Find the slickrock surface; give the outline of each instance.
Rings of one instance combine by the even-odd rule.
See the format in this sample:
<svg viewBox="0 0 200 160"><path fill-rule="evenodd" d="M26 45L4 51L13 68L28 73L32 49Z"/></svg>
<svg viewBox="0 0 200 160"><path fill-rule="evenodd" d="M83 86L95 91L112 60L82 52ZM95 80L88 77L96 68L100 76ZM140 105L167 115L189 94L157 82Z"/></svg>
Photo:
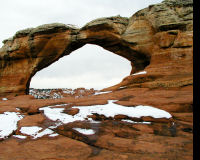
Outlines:
<svg viewBox="0 0 200 160"><path fill-rule="evenodd" d="M132 159L161 159L165 160L172 159L192 159L193 155L193 124L192 101L192 92L189 86L173 89L159 89L137 88L122 89L108 93L77 98L73 97L66 97L59 99L36 99L30 95L13 97L6 100L0 100L0 116L8 112L20 114L23 118L19 121L16 129L10 132L7 137L1 138L0 147L0 159L10 160L11 159L67 159L114 159L123 159L127 160ZM137 107L140 105L144 107Z"/></svg>
<svg viewBox="0 0 200 160"><path fill-rule="evenodd" d="M157 159L162 160L189 160L193 159L193 0L165 0L161 3L151 6L139 11L129 18L125 18L120 16L96 19L81 28L77 28L71 25L59 24L49 24L19 31L11 38L4 41L4 45L0 50L0 160L8 160L12 159L21 160L25 159L32 160L38 159L45 160L99 160L103 159L124 160L153 160ZM36 72L48 66L62 57L68 55L75 50L88 43L96 44L108 50L129 60L133 66L130 76L124 78L121 83L98 92L94 90L77 89L75 93L71 90L56 91L47 99L36 99L28 94L30 81ZM59 91L64 96L57 96Z"/></svg>

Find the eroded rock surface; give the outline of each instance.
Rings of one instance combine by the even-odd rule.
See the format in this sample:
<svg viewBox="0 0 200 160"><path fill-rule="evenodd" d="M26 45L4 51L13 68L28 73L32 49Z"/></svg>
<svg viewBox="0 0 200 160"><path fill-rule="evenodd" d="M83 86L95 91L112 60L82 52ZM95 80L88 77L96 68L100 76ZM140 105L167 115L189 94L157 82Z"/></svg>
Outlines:
<svg viewBox="0 0 200 160"><path fill-rule="evenodd" d="M108 50L129 60L132 64L132 74L145 69L149 73L143 78L133 78L133 80L129 77L128 81L135 86L142 86L154 88L157 87L179 87L185 85L192 84L192 74L193 30L193 2L188 0L186 1L175 1L165 0L162 3L150 6L138 12L128 19L120 16L96 19L79 29L71 25L67 25L58 23L42 25L35 28L31 28L19 31L10 39L4 40L4 45L0 50L0 95L15 94L24 94L28 92L30 81L33 75L38 71L48 66L62 57L68 55L73 51L88 43L99 45Z"/></svg>
<svg viewBox="0 0 200 160"><path fill-rule="evenodd" d="M165 90L167 89L130 88L117 90L109 93L82 97L78 98L73 97L67 97L59 99L36 99L31 96L23 96L11 97L4 101L0 100L0 115L6 112L14 112L24 117L18 121L17 129L10 133L7 138L1 139L0 146L0 158L5 159L11 159L15 158L24 159L98 159L123 159L127 160L132 159L161 159L165 160L170 159L192 159L193 155L193 124L192 101L192 91L189 86L180 88ZM123 106L130 109L130 113L137 105L151 106L162 110L160 117L153 117L153 110L146 113L145 106L143 112L152 116L145 115L140 117L134 117L134 114L130 115L122 111ZM121 109L117 110L112 110L108 102L112 100L114 104L119 104ZM101 106L105 109L106 105L109 112L101 112ZM86 105L88 112L83 112ZM95 111L94 107L99 109ZM80 152L76 151L80 148ZM51 154L47 154L50 150Z"/></svg>
<svg viewBox="0 0 200 160"><path fill-rule="evenodd" d="M89 160L112 159L118 160L143 159L153 160L157 159L164 160L173 159L180 160L193 158L193 0L165 0L161 3L151 6L139 11L129 18L125 18L120 16L97 19L80 28L71 25L59 24L49 24L16 32L13 38L4 41L4 45L0 50L0 103L0 116L6 116L12 114L20 115L21 119L18 120L17 128L7 132L7 136L0 140L0 159L51 159L68 160L85 159ZM78 89L76 95L68 89L61 99L36 99L30 95L23 95L29 92L29 84L32 77L36 72L48 66L62 57L88 43L96 44L108 50L129 60L133 66L130 76L124 78L121 83L96 93L92 90L86 94L80 93ZM78 116L86 106L91 108L97 105L101 107L108 105L111 99L114 104L132 109L137 106L151 106L169 113L172 117L157 117L146 115L134 117L118 110L118 114L110 116L101 112L93 112L85 117ZM46 113L43 107L48 107ZM59 114L60 118L56 118Z"/></svg>

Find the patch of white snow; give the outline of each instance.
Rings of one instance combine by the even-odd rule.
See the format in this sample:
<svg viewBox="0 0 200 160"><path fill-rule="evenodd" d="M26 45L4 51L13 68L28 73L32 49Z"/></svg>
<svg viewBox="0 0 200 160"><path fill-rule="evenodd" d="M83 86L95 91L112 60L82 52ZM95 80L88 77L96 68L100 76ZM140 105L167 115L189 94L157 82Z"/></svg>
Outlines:
<svg viewBox="0 0 200 160"><path fill-rule="evenodd" d="M123 89L128 87L126 86L121 86L123 87L119 87L119 89Z"/></svg>
<svg viewBox="0 0 200 160"><path fill-rule="evenodd" d="M144 74L148 74L147 73L146 71L143 71L139 72L132 74L132 76Z"/></svg>
<svg viewBox="0 0 200 160"><path fill-rule="evenodd" d="M42 131L42 128L37 126L33 126L29 127L21 127L20 132L24 134L29 135L34 137L41 129Z"/></svg>
<svg viewBox="0 0 200 160"><path fill-rule="evenodd" d="M63 90L63 93L68 94L72 94L72 96L75 92L71 90Z"/></svg>
<svg viewBox="0 0 200 160"><path fill-rule="evenodd" d="M44 131L37 133L34 137L34 139L47 135L53 134L55 132L49 129L45 129Z"/></svg>
<svg viewBox="0 0 200 160"><path fill-rule="evenodd" d="M83 134L87 135L91 135L95 134L95 131L91 129L87 129L77 128L72 128L75 130Z"/></svg>
<svg viewBox="0 0 200 160"><path fill-rule="evenodd" d="M32 139L35 139L41 137L45 135L49 135L55 133L53 131L49 129L46 129L42 131L41 132L42 128L37 126L32 126L30 127L22 127L20 130L21 133L28 135L32 137L34 138Z"/></svg>
<svg viewBox="0 0 200 160"><path fill-rule="evenodd" d="M150 116L154 118L171 118L171 115L167 112L163 110L149 106L142 106L142 105L134 107L128 107L115 104L113 102L117 101L115 100L110 100L109 99L108 104L104 105L84 106L75 106L71 108L77 108L79 109L79 113L73 116L65 113L63 113L64 109L65 108L57 108L45 107L38 109L44 111L44 115L53 121L57 121L58 122L55 126L51 126L51 128L55 128L61 124L65 124L76 121L82 121L86 120L86 119L92 123L93 123L97 122L87 117L90 115L96 114L103 115L107 117L113 117L120 114L125 115L132 117L139 118L143 116Z"/></svg>
<svg viewBox="0 0 200 160"><path fill-rule="evenodd" d="M130 117L134 117L139 118L143 116L150 116L154 118L171 118L171 115L167 112L163 110L149 106L144 106L140 105L135 107L129 107L118 105L113 103L113 100L109 100L108 103L109 104L104 105L86 106L77 107L73 107L73 108L77 108L79 109L79 113L75 116L86 117L88 116L86 115L91 115L95 113L101 115L103 115L107 117L113 117L120 114L129 116Z"/></svg>
<svg viewBox="0 0 200 160"><path fill-rule="evenodd" d="M122 119L121 121L130 123L139 124L151 124L151 122L145 122L147 121L141 122L137 122L130 120L126 119Z"/></svg>
<svg viewBox="0 0 200 160"><path fill-rule="evenodd" d="M79 117L66 114L67 113L62 113L64 110L64 108L57 108L43 107L45 108L41 108L38 110L43 110L46 117L47 117L53 121L59 121L63 123L68 123L73 122L77 120L80 120L81 121L85 119L83 117Z"/></svg>
<svg viewBox="0 0 200 160"><path fill-rule="evenodd" d="M11 134L12 134L13 131L17 130L17 122L23 118L19 113L13 112L4 112L4 114L0 114L0 138L6 138Z"/></svg>
<svg viewBox="0 0 200 160"><path fill-rule="evenodd" d="M97 95L110 93L113 91L106 91L104 92L97 92L93 95Z"/></svg>
<svg viewBox="0 0 200 160"><path fill-rule="evenodd" d="M50 134L49 137L55 137L59 135L60 134L55 133L54 134Z"/></svg>
<svg viewBox="0 0 200 160"><path fill-rule="evenodd" d="M13 135L13 137L21 139L26 139L27 137L28 136L18 135Z"/></svg>

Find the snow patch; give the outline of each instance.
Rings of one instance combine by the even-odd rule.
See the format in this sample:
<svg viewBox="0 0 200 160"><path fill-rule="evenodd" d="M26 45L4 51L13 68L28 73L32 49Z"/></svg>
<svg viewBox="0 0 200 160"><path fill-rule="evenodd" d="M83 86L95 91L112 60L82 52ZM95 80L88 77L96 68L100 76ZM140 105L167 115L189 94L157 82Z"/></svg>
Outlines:
<svg viewBox="0 0 200 160"><path fill-rule="evenodd" d="M96 121L95 121L87 117L90 115L96 114L103 115L107 117L113 117L120 114L128 116L134 118L139 118L143 116L150 116L154 118L171 118L171 115L167 112L163 110L149 106L142 106L142 105L134 107L128 107L115 104L112 102L116 102L116 100L110 100L109 99L108 104L104 105L84 106L75 106L71 108L77 108L79 109L79 113L75 115L74 116L63 113L64 109L65 108L57 108L45 107L38 109L44 111L44 115L50 119L50 120L55 121L57 122L55 126L51 126L48 128L55 128L63 124L65 124L76 121L82 121L86 120L90 122L91 123L101 123Z"/></svg>
<svg viewBox="0 0 200 160"><path fill-rule="evenodd" d="M38 133L34 138L34 139L47 135L53 134L54 132L53 131L49 129L45 129L44 131Z"/></svg>
<svg viewBox="0 0 200 160"><path fill-rule="evenodd" d="M22 127L20 130L21 133L24 134L28 135L32 137L34 138L32 139L35 139L41 137L45 135L53 134L54 132L52 130L48 129L46 129L41 132L38 132L42 130L42 128L37 126L32 126L30 127Z"/></svg>
<svg viewBox="0 0 200 160"><path fill-rule="evenodd" d="M74 107L72 108L77 108L79 109L79 113L75 116L80 117L86 117L95 113L101 115L103 115L107 117L113 117L120 114L129 116L130 117L134 117L139 118L143 116L150 116L154 118L171 118L171 115L167 112L163 110L149 106L144 106L140 105L135 107L128 107L119 105L112 103L116 100L110 100L109 99L108 104L104 105L86 106L78 107Z"/></svg>
<svg viewBox="0 0 200 160"><path fill-rule="evenodd" d="M128 87L126 86L121 86L123 87L119 87L119 89L123 89Z"/></svg>
<svg viewBox="0 0 200 160"><path fill-rule="evenodd" d="M13 112L4 112L4 114L0 114L0 138L6 138L13 133L13 131L17 130L17 122L23 118L19 113Z"/></svg>
<svg viewBox="0 0 200 160"><path fill-rule="evenodd" d="M9 99L5 98L2 98L3 101L7 101Z"/></svg>
<svg viewBox="0 0 200 160"><path fill-rule="evenodd" d="M67 94L71 94L72 95L76 93L72 90L66 89L65 91L63 88L63 93Z"/></svg>
<svg viewBox="0 0 200 160"><path fill-rule="evenodd" d="M47 127L50 129L54 129L63 124L61 123L63 122L57 122L52 126Z"/></svg>
<svg viewBox="0 0 200 160"><path fill-rule="evenodd" d="M52 107L61 107L69 105L70 104L60 104L56 105L52 105Z"/></svg>
<svg viewBox="0 0 200 160"><path fill-rule="evenodd" d="M121 121L135 124L151 124L151 122L137 122L130 120L126 119L122 119Z"/></svg>
<svg viewBox="0 0 200 160"><path fill-rule="evenodd" d="M72 128L75 130L83 134L87 135L91 135L95 134L95 131L91 129L87 129L77 128Z"/></svg>
<svg viewBox="0 0 200 160"><path fill-rule="evenodd" d="M38 99L54 99L63 98L62 94L58 91L57 93L53 91L55 90L53 89L35 89L31 88L29 91L29 94L33 96Z"/></svg>
<svg viewBox="0 0 200 160"><path fill-rule="evenodd" d="M97 92L93 95L98 95L102 94L111 93L113 91L106 91L104 92Z"/></svg>
<svg viewBox="0 0 200 160"><path fill-rule="evenodd" d="M55 133L54 134L50 134L49 137L55 137L59 135L60 134Z"/></svg>
<svg viewBox="0 0 200 160"><path fill-rule="evenodd" d="M146 71L142 71L134 74L132 74L132 76L144 74L148 74L147 73Z"/></svg>
<svg viewBox="0 0 200 160"><path fill-rule="evenodd" d="M22 127L20 130L20 132L27 135L34 136L41 130L42 130L42 128L37 126L33 126L29 127Z"/></svg>
<svg viewBox="0 0 200 160"><path fill-rule="evenodd" d="M38 110L43 110L46 117L47 117L53 121L59 121L61 122L60 124L61 125L61 123L71 123L69 122L79 121L77 120L83 121L84 119L84 117L78 116L74 115L76 116L69 115L65 113L61 113L64 111L64 108L57 108L43 107L45 108L41 108ZM58 122L57 126L59 126L59 124Z"/></svg>
<svg viewBox="0 0 200 160"><path fill-rule="evenodd" d="M13 137L21 139L26 139L27 137L28 136L18 135L13 135Z"/></svg>

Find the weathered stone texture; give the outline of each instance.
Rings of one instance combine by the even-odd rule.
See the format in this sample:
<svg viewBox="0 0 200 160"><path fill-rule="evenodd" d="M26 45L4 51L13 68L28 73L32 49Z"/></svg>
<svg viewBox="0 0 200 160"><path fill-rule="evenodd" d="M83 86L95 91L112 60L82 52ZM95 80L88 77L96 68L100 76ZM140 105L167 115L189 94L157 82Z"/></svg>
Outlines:
<svg viewBox="0 0 200 160"><path fill-rule="evenodd" d="M78 28L72 25L57 23L41 25L35 28L30 28L19 31L12 37L3 41L4 45L0 50L0 97L6 97L10 100L6 101L0 100L0 113L17 111L26 116L18 123L18 127L37 125L43 127L47 127L52 122L38 109L44 106L59 104L68 104L63 112L73 115L77 114L80 110L72 108L72 106L84 106L106 104L108 100L117 100L117 104L126 106L149 105L170 112L173 118L167 119L162 118L158 119L150 117L144 117L132 119L124 115L117 115L113 118L109 118L102 115L94 114L89 117L96 120L100 120L101 124L94 124L92 126L86 122L75 122L55 128L55 132L60 134L56 138L44 137L40 139L34 140L29 139L21 140L11 137L0 142L0 159L10 160L11 159L36 159L83 160L81 159L93 160L110 159L118 160L142 159L153 160L157 159L162 160L174 159L179 160L191 160L193 157L193 0L164 0L162 3L153 5L137 12L129 18L119 16L102 18L91 21L81 28ZM80 96L78 93L72 96L66 95L63 99L43 100L37 100L30 96L25 96L28 92L31 79L37 72L53 63L63 56L67 56L75 50L83 46L88 43L99 45L105 49L125 58L131 62L132 70L129 76L125 77L120 83L101 91L112 91L111 93L98 95L94 95L94 90L91 94L82 95L80 99L73 96ZM96 129L97 133L93 136L87 136L79 133L73 130L74 127L87 128L92 127ZM136 121L148 121L153 122L150 124L132 124L119 121L127 118ZM147 74L131 75L140 71L146 71ZM19 129L14 134L18 133Z"/></svg>
<svg viewBox="0 0 200 160"><path fill-rule="evenodd" d="M119 16L102 18L94 20L88 23L83 28L78 28L72 25L67 25L59 23L47 24L19 31L11 38L4 41L4 45L0 50L0 96L6 95L25 94L28 92L30 82L35 73L48 66L62 57L68 55L72 52L88 43L99 45L105 49L125 58L131 62L132 68L131 74L139 71L146 70L147 74L139 78L131 76L125 79L119 84L108 89L116 89L121 86L126 85L133 87L146 87L153 88L162 87L166 88L173 87L181 87L193 84L193 0L166 0L159 4L152 5L144 9L139 11L129 18Z"/></svg>

